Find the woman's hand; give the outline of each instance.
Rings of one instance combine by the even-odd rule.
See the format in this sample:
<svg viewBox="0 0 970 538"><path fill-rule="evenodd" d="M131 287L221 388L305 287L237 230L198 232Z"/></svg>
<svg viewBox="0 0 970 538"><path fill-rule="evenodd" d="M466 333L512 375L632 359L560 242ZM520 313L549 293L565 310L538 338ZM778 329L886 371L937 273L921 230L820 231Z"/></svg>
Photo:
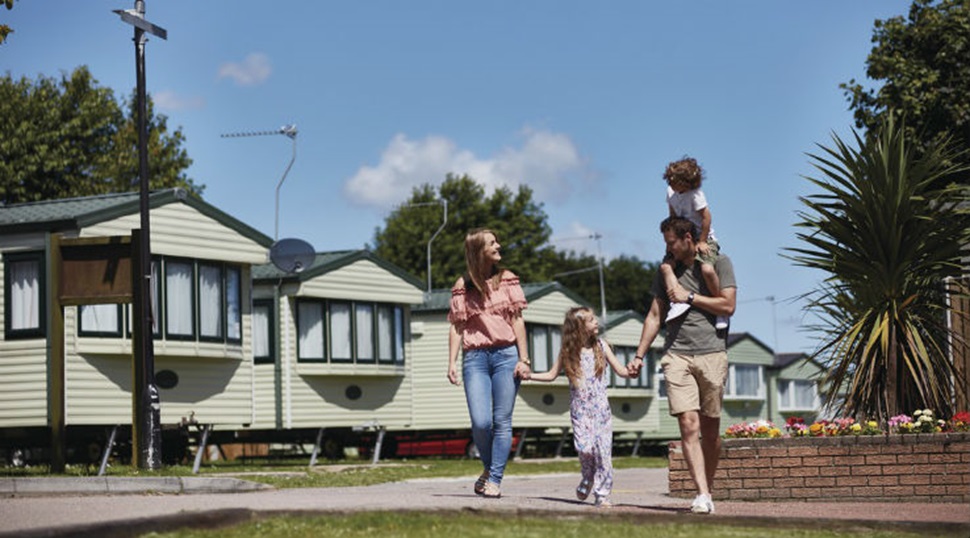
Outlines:
<svg viewBox="0 0 970 538"><path fill-rule="evenodd" d="M450 362L448 368L447 377L450 383L454 385L460 385L460 379L458 378L457 367L455 362Z"/></svg>
<svg viewBox="0 0 970 538"><path fill-rule="evenodd" d="M532 374L531 369L527 363L523 361L519 361L516 366L514 372L514 376L523 380L529 380Z"/></svg>

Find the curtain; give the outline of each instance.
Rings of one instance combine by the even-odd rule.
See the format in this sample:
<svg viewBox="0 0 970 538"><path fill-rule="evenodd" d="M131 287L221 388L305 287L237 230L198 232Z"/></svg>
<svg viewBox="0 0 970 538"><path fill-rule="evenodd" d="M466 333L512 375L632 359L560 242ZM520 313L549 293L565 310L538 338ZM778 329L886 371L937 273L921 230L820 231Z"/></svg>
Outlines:
<svg viewBox="0 0 970 538"><path fill-rule="evenodd" d="M324 339L323 304L315 302L300 302L298 306L299 344L299 359L324 359Z"/></svg>
<svg viewBox="0 0 970 538"><path fill-rule="evenodd" d="M359 361L371 362L375 359L374 350L374 307L370 304L355 304L355 310L357 357Z"/></svg>
<svg viewBox="0 0 970 538"><path fill-rule="evenodd" d="M394 314L392 306L382 305L378 307L378 359L382 362L393 362L394 358Z"/></svg>
<svg viewBox="0 0 970 538"><path fill-rule="evenodd" d="M814 409L816 406L816 396L815 383L810 381L802 380L794 381L795 404L798 409Z"/></svg>
<svg viewBox="0 0 970 538"><path fill-rule="evenodd" d="M254 358L266 358L271 356L270 343L270 327L269 323L270 317L270 305L259 304L253 307L252 323L253 325L252 338L253 352Z"/></svg>
<svg viewBox="0 0 970 538"><path fill-rule="evenodd" d="M331 358L334 360L349 360L353 359L352 352L351 312L349 303L333 302L330 305L330 326L332 339L331 344Z"/></svg>
<svg viewBox="0 0 970 538"><path fill-rule="evenodd" d="M193 332L194 316L193 310L192 277L193 270L191 263L173 262L167 262L165 267L166 275L166 325L169 334L191 336Z"/></svg>
<svg viewBox="0 0 970 538"><path fill-rule="evenodd" d="M119 307L115 304L99 304L97 305L82 305L79 307L80 317L80 329L83 332L98 333L110 333L115 334L120 333L119 316Z"/></svg>
<svg viewBox="0 0 970 538"><path fill-rule="evenodd" d="M760 392L760 368L757 366L743 365L735 365L735 396L759 396Z"/></svg>
<svg viewBox="0 0 970 538"><path fill-rule="evenodd" d="M242 336L241 322L242 318L241 313L241 281L240 270L237 268L227 268L226 275L226 308L227 330L227 338L231 340L241 340Z"/></svg>
<svg viewBox="0 0 970 538"><path fill-rule="evenodd" d="M222 336L222 272L220 267L208 265L199 265L199 294L200 336L204 337L217 338Z"/></svg>
<svg viewBox="0 0 970 538"><path fill-rule="evenodd" d="M404 328L403 308L399 307L395 307L394 312L394 320L395 342L396 349L395 352L395 362L398 364L403 365L405 361Z"/></svg>
<svg viewBox="0 0 970 538"><path fill-rule="evenodd" d="M10 303L11 311L7 314L11 317L10 328L14 330L36 329L40 328L39 312L40 308L40 287L39 280L40 262L35 260L9 262L7 267L10 272L11 286L11 294Z"/></svg>
<svg viewBox="0 0 970 538"><path fill-rule="evenodd" d="M548 346L548 329L544 326L536 325L532 327L531 335L532 353L532 370L538 373L548 371L549 367Z"/></svg>

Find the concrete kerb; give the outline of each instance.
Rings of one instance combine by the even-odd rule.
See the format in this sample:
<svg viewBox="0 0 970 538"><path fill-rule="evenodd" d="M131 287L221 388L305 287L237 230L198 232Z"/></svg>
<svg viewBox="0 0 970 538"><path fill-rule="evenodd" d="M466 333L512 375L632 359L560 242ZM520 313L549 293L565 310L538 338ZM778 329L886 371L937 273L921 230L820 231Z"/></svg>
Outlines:
<svg viewBox="0 0 970 538"><path fill-rule="evenodd" d="M269 485L232 478L172 477L17 477L13 478L0 478L0 496L38 496L88 494L136 494L153 493L176 494L209 493L230 493L259 491L274 488Z"/></svg>

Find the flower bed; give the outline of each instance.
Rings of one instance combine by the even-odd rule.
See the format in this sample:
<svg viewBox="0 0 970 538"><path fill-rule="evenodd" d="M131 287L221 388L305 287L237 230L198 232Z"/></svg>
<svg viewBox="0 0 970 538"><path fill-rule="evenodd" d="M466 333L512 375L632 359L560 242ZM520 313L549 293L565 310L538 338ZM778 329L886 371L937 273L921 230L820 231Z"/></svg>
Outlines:
<svg viewBox="0 0 970 538"><path fill-rule="evenodd" d="M713 489L715 499L734 500L842 501L970 502L970 433L960 432L862 435L863 424L857 433L834 435L782 437L771 438L766 431L762 438L724 438L721 458ZM679 441L670 443L669 492L674 497L691 498L697 493L682 456ZM851 432L852 424L842 424Z"/></svg>

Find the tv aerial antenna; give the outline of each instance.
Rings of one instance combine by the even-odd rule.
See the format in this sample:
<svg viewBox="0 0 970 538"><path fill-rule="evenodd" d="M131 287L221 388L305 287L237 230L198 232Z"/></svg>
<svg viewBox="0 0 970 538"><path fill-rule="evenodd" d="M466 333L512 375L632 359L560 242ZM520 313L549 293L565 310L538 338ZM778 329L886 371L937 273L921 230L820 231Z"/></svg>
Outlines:
<svg viewBox="0 0 970 538"><path fill-rule="evenodd" d="M281 188L296 158L296 142L298 131L296 124L288 124L275 130L242 132L222 134L222 138L254 137L261 136L284 135L292 140L292 156L284 172L275 189L275 205L274 242L270 251L270 259L276 267L287 273L299 273L311 265L315 257L315 251L309 243L300 239L293 238L279 239L279 196Z"/></svg>

